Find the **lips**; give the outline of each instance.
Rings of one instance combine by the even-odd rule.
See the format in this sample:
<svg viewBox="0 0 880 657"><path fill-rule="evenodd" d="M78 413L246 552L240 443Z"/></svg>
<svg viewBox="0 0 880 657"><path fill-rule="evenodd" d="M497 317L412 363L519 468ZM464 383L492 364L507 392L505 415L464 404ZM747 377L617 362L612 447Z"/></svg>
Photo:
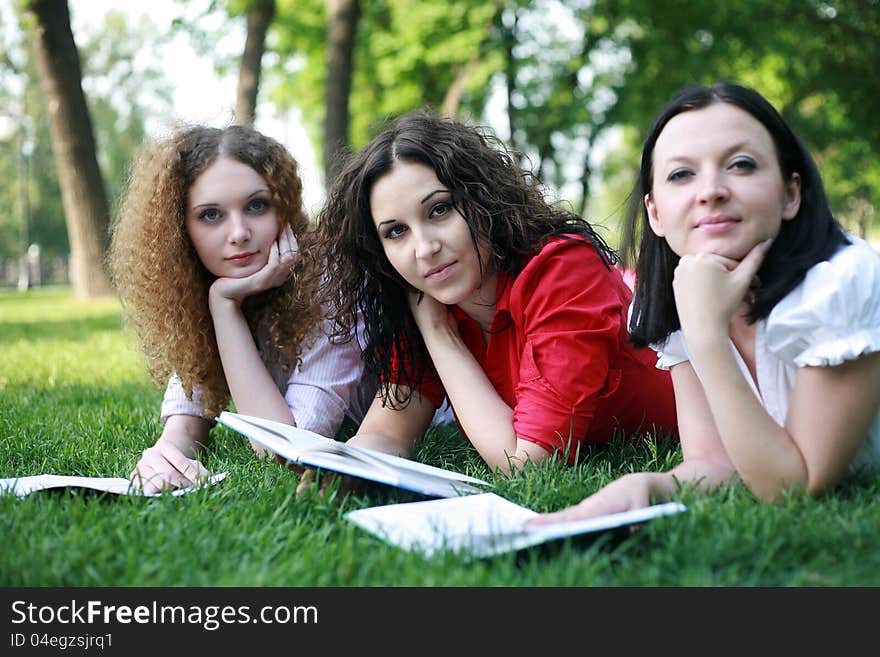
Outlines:
<svg viewBox="0 0 880 657"><path fill-rule="evenodd" d="M426 272L425 277L434 280L443 280L451 274L451 269L455 262L450 262L438 266L431 269Z"/></svg>
<svg viewBox="0 0 880 657"><path fill-rule="evenodd" d="M256 252L242 252L226 258L226 260L235 264L242 264L248 262L252 257L256 255Z"/></svg>
<svg viewBox="0 0 880 657"><path fill-rule="evenodd" d="M696 228L702 228L722 224L738 223L739 220L725 214L718 214L714 215L709 215L702 218L695 225Z"/></svg>
<svg viewBox="0 0 880 657"><path fill-rule="evenodd" d="M723 234L734 228L741 221L726 214L717 214L703 217L695 224L695 229L708 234Z"/></svg>

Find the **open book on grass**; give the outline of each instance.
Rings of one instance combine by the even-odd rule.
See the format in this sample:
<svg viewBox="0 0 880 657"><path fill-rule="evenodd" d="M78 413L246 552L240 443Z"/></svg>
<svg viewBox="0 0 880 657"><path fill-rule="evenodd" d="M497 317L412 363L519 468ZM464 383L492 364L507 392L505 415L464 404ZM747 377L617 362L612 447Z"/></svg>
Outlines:
<svg viewBox="0 0 880 657"><path fill-rule="evenodd" d="M293 426L264 419L225 411L217 418L219 422L238 432L292 463L303 466L328 470L411 491L425 496L446 498L485 492L477 486L490 486L487 482L462 474L369 449L348 444Z"/></svg>
<svg viewBox="0 0 880 657"><path fill-rule="evenodd" d="M131 495L151 497L167 494L178 496L186 494L206 485L212 485L221 481L226 477L227 472L215 474L197 486L175 489L164 492L144 493L140 488L133 486L128 479L119 477L95 477L71 475L44 474L0 479L0 494L10 492L19 497L23 497L37 491L64 488L80 488L120 495Z"/></svg>
<svg viewBox="0 0 880 657"><path fill-rule="evenodd" d="M456 499L435 500L371 507L348 512L345 518L388 543L406 550L417 551L429 557L440 551L449 551L477 558L483 558L507 552L520 550L555 540L624 527L645 522L655 518L685 511L686 507L679 503L666 503L635 510L575 521L525 528L523 523L538 514L492 493L485 493Z"/></svg>

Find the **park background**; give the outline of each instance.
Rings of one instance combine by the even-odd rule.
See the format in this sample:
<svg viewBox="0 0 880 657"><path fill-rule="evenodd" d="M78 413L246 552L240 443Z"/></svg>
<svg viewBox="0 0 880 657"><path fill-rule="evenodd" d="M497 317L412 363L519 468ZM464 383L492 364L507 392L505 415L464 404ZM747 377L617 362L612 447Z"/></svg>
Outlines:
<svg viewBox="0 0 880 657"><path fill-rule="evenodd" d="M157 414L161 393L151 383L102 266L108 230L132 155L143 142L184 122L251 122L287 145L303 165L308 209L313 214L346 152L360 148L390 118L420 106L492 128L546 184L551 194L591 220L612 244L636 172L641 138L653 114L681 85L725 79L757 87L800 133L820 165L835 212L846 228L878 244L880 188L880 2L876 0L509 0L430 2L410 0L153 0L148 11L136 3L89 0L0 0L0 360L0 477L49 472L124 477L161 430ZM377 545L340 519L344 510L389 499L294 499L296 479L278 466L251 458L246 442L220 427L205 464L233 475L215 489L177 499L111 501L75 492L0 499L0 523L7 541L0 559L0 585L109 585L880 585L880 484L875 477L848 483L820 500L793 497L778 505L761 505L741 486L699 500L682 491L688 517L651 523L615 550L566 544L554 555L471 564L454 558L431 564ZM621 440L567 470L550 464L513 480L493 477L456 432L427 435L417 457L494 481L500 494L536 510L560 509L630 469L668 467L681 457L677 447L652 436L646 450Z"/></svg>

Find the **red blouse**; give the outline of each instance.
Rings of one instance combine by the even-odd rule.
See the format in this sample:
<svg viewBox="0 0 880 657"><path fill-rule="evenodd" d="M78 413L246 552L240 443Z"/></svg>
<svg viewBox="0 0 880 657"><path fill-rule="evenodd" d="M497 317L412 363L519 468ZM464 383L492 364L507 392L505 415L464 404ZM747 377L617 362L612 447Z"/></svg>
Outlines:
<svg viewBox="0 0 880 657"><path fill-rule="evenodd" d="M574 460L579 442L608 443L617 428L628 436L655 428L676 433L675 406L670 374L655 367L657 355L650 347L637 349L628 342L627 314L632 295L617 268L607 268L596 250L582 239L552 238L515 278L502 272L498 277L496 307L487 346L479 324L454 305L452 309L462 338L504 401L514 410L514 429L516 437L536 443L549 451L566 448L572 437L568 460ZM433 371L416 388L439 408L445 399L445 390Z"/></svg>

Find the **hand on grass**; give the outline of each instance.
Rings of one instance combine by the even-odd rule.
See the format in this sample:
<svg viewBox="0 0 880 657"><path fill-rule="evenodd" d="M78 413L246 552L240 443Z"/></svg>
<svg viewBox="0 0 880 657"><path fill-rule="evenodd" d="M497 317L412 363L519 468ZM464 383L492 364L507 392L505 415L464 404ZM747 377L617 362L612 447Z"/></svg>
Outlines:
<svg viewBox="0 0 880 657"><path fill-rule="evenodd" d="M308 491L314 489L319 479L320 485L317 490L322 494L327 494L332 484L337 481L339 482L338 495L337 499L341 501L346 496L350 494L356 494L363 490L364 483L362 480L352 477L333 473L325 471L318 477L314 469L304 469L292 465L288 466L294 471L301 470L301 478L296 490L297 499Z"/></svg>
<svg viewBox="0 0 880 657"><path fill-rule="evenodd" d="M636 473L626 475L612 482L577 504L557 512L540 514L525 523L526 527L575 521L647 507L651 504L651 496L650 473Z"/></svg>
<svg viewBox="0 0 880 657"><path fill-rule="evenodd" d="M211 476L211 472L204 467L199 461L188 457L174 444L160 440L153 446L144 450L141 458L129 478L134 486L141 489L145 493L153 493L178 488L184 488L201 483Z"/></svg>

